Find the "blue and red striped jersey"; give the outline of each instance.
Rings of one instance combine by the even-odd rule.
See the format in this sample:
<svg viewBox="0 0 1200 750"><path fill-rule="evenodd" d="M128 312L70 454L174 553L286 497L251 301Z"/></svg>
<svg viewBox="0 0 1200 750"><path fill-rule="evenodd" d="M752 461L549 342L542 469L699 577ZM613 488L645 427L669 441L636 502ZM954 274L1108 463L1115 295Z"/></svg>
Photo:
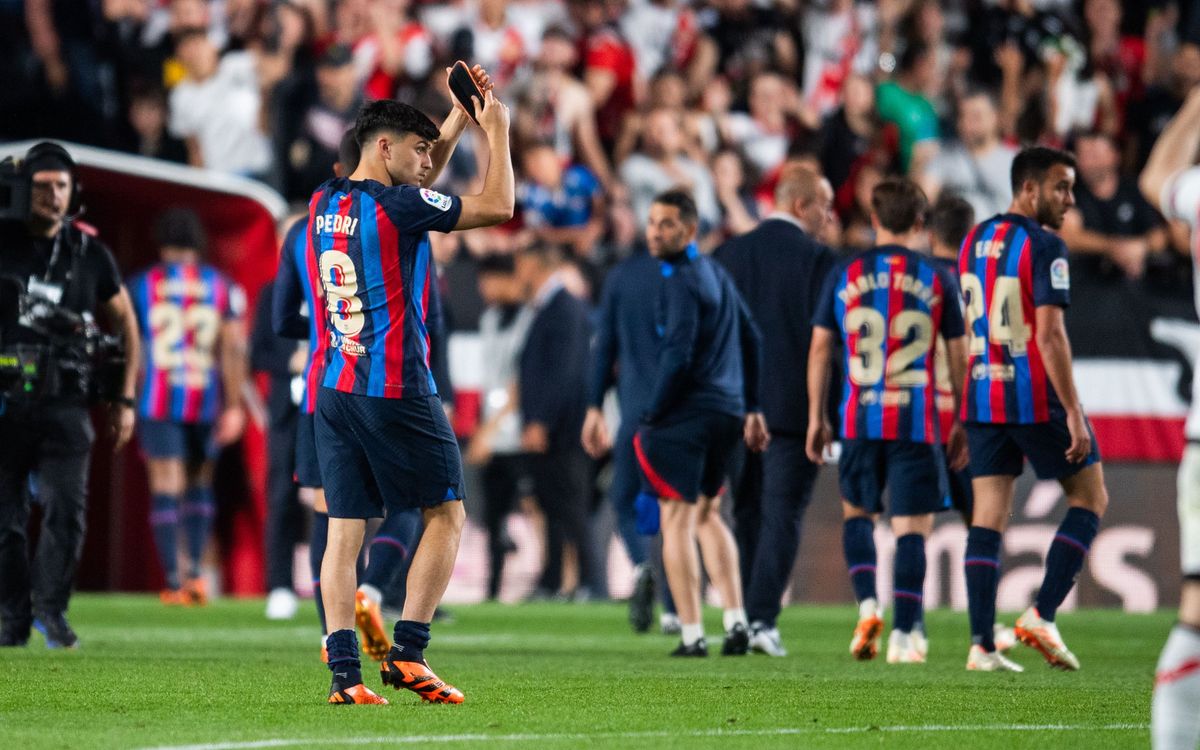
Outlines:
<svg viewBox="0 0 1200 750"><path fill-rule="evenodd" d="M222 407L222 386L216 347L221 327L224 321L241 318L245 309L245 296L241 289L215 268L200 263L159 263L133 277L128 284L143 340L144 372L138 404L138 414L145 419L192 423L215 422Z"/></svg>
<svg viewBox="0 0 1200 750"><path fill-rule="evenodd" d="M936 420L936 394L934 372L936 338L939 334L950 340L965 334L954 279L927 257L895 244L870 249L838 265L826 281L813 324L839 332L845 354L845 375L841 405L841 438L865 439L936 443L944 437Z"/></svg>
<svg viewBox="0 0 1200 750"><path fill-rule="evenodd" d="M430 369L430 341L427 318L436 294L428 230L450 232L461 214L461 199L410 185L388 187L372 180L355 181L338 177L323 184L310 201L309 233L317 261L317 273L322 285L328 337L326 364L320 385L344 392L386 398L397 398L435 395L437 391Z"/></svg>
<svg viewBox="0 0 1200 750"><path fill-rule="evenodd" d="M1070 285L1066 246L1059 237L1045 230L1035 220L1015 214L1001 214L976 226L964 241L959 254L959 270L969 337L969 358L961 415L964 422L1011 424L1032 424L1065 417L1065 411L1047 376L1037 341L1036 307L1046 305L1068 306Z"/></svg>
<svg viewBox="0 0 1200 750"><path fill-rule="evenodd" d="M936 337L935 374L936 405L943 444L948 442L951 429L958 416L954 396L948 352L944 337L940 335ZM930 261L945 272L948 277L958 283L958 267L956 258L950 258L931 256ZM952 296L961 309L961 294L957 290Z"/></svg>

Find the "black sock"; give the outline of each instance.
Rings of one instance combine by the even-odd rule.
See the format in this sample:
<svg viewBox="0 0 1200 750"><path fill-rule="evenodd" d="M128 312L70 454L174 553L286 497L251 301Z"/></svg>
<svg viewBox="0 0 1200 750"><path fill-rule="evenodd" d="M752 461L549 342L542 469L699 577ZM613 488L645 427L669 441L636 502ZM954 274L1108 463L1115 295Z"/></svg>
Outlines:
<svg viewBox="0 0 1200 750"><path fill-rule="evenodd" d="M326 633L326 622L324 606L320 586L320 576L323 557L327 543L328 529L328 514L314 511L310 544L310 566L313 578L313 593L322 633Z"/></svg>
<svg viewBox="0 0 1200 750"><path fill-rule="evenodd" d="M361 664L359 657L359 648L356 632L352 629L342 629L329 634L326 643L329 661L328 666L334 677L334 689L344 689L362 683Z"/></svg>
<svg viewBox="0 0 1200 750"><path fill-rule="evenodd" d="M181 589L181 584L177 566L177 542L179 530L179 518L178 514L179 496L161 493L152 495L152 510L150 514L150 522L156 550L163 570L167 588L173 590Z"/></svg>
<svg viewBox="0 0 1200 750"><path fill-rule="evenodd" d="M374 587L382 592L387 589L393 577L411 553L409 546L421 522L420 513L414 511L390 511L369 545L368 564L362 582Z"/></svg>
<svg viewBox="0 0 1200 750"><path fill-rule="evenodd" d="M876 550L873 536L874 522L867 518L850 518L843 523L843 545L845 558L857 602L870 598L877 598L876 587Z"/></svg>
<svg viewBox="0 0 1200 750"><path fill-rule="evenodd" d="M1073 506L1068 511L1047 553L1045 576L1036 599L1036 606L1039 616L1046 621L1053 622L1058 608L1074 585L1099 526L1099 518L1093 511Z"/></svg>
<svg viewBox="0 0 1200 750"><path fill-rule="evenodd" d="M405 620L400 620L394 625L392 654L388 657L396 660L420 662L424 660L423 651L428 645L430 641L430 623Z"/></svg>
<svg viewBox="0 0 1200 750"><path fill-rule="evenodd" d="M926 571L925 539L923 535L914 533L902 536L898 538L894 566L894 613L893 628L905 633L911 632L921 607L923 595L923 587Z"/></svg>
<svg viewBox="0 0 1200 750"><path fill-rule="evenodd" d="M995 650L994 635L995 608L1000 566L999 555L1002 536L998 531L973 525L969 531L964 563L968 600L970 625L973 643L990 652Z"/></svg>

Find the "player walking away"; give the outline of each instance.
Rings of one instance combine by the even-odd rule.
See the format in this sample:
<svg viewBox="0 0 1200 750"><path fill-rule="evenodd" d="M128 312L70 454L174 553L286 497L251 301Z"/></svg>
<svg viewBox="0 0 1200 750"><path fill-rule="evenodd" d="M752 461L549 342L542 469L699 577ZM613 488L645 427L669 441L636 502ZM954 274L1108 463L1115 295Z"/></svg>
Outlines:
<svg viewBox="0 0 1200 750"><path fill-rule="evenodd" d="M330 703L381 703L385 701L363 685L355 630L355 565L368 518L382 516L387 509L421 508L425 530L410 563L406 601L381 672L384 684L411 689L430 702L462 703L463 693L439 679L424 660L433 614L450 578L464 520L461 456L432 379L426 318L432 277L428 230L447 232L500 224L513 216L514 186L508 135L509 109L493 97L489 87L475 109L491 153L481 195L458 198L419 187L444 165L469 120L458 104L440 130L416 108L393 100L374 101L363 108L355 126L363 157L349 178L334 178L320 187L310 203L310 234L323 287L329 347L317 400L315 429L318 458L330 516L329 537L320 575L327 620L329 666L333 673Z"/></svg>
<svg viewBox="0 0 1200 750"><path fill-rule="evenodd" d="M314 430L314 412L329 339L324 315L308 315L307 311L322 309L325 303L320 277L309 270L317 268L317 260L308 239L308 221L306 217L293 224L286 235L276 278L272 315L274 329L279 335L307 341L308 358L303 375L304 388L299 397L300 414L297 427L295 480L302 490L310 493L314 511L310 550L314 592L322 634L322 660L327 662L326 623L320 588L320 568L327 542L328 512L317 459ZM381 610L382 591L403 568L420 528L420 513L414 509L390 512L371 541L368 565L355 598L355 618L364 640L364 648L375 661L384 660L391 645ZM333 167L335 176L344 177L358 167L360 151L352 128L345 134L339 147L339 160ZM436 285L430 285L431 300L436 301Z"/></svg>
<svg viewBox="0 0 1200 750"><path fill-rule="evenodd" d="M887 655L888 663L923 663L926 658L924 637L911 637L921 609L926 566L925 542L933 527L935 513L949 508L942 453L944 447L952 470L965 466L965 435L957 422L940 419L935 371L937 338L944 339L952 384L960 384L967 352L955 278L926 256L914 251L924 240L925 194L913 181L899 178L883 181L872 193L872 223L879 245L839 264L826 282L816 313L808 369L809 423L806 448L810 461L820 464L833 435L826 409L834 344L839 341L845 353L845 378L840 412L842 452L838 464L844 522L843 540L846 562L859 606L859 618L849 650L860 661L875 658L884 623L876 592L875 518L884 511L883 490L889 490L891 525L897 541L894 574L895 610ZM962 390L954 385L950 398L957 404Z"/></svg>
<svg viewBox="0 0 1200 750"><path fill-rule="evenodd" d="M1108 502L1098 450L1090 427L1081 408L1072 375L1070 346L1063 321L1063 310L1069 303L1070 279L1065 243L1046 228L1059 229L1066 211L1073 205L1074 159L1069 153L1037 146L1021 151L1013 161L1011 176L1014 198L1008 211L976 225L960 249L959 269L967 322L969 359L961 415L967 430L975 502L964 561L972 639L967 669L1023 671L997 651L993 637L1001 539L1011 513L1015 480L1027 458L1040 479L1058 479L1070 506L1047 552L1045 576L1035 602L1017 619L1016 637L1040 652L1052 667L1076 671L1080 664L1064 643L1055 624L1056 611L1073 586Z"/></svg>
<svg viewBox="0 0 1200 750"><path fill-rule="evenodd" d="M933 263L958 281L958 254L963 242L975 224L975 212L968 201L952 193L944 192L931 208L928 225L929 240ZM944 339L938 335L938 346L935 364L938 415L942 425L952 425L958 412L953 395L953 380L951 376ZM969 468L965 466L955 472L949 465L947 456L947 477L951 505L961 516L966 527L970 529L974 499ZM994 628L994 641L999 652L1007 652L1017 643L1013 628L997 623ZM927 650L923 607L911 635L921 650ZM961 305L961 296L956 301Z"/></svg>
<svg viewBox="0 0 1200 750"><path fill-rule="evenodd" d="M1167 640L1158 663L1152 710L1152 743L1155 750L1194 750L1200 743L1200 630L1200 378L1194 378L1191 410L1186 426L1188 442L1178 475L1178 505L1180 526L1183 581L1178 622ZM1200 155L1200 88L1195 88L1154 146L1140 181L1142 193L1168 218L1181 220L1190 224L1193 264L1200 279L1200 167L1193 166ZM1200 281L1196 281L1197 306L1200 310Z"/></svg>
<svg viewBox="0 0 1200 750"><path fill-rule="evenodd" d="M726 273L707 257L700 256L694 242L698 221L696 204L687 192L674 190L657 195L650 209L646 240L651 254L660 260L663 281L657 318L661 339L658 369L648 408L633 442L647 493L659 498L666 576L680 618L682 641L672 656L708 656L701 619L700 564L695 547L701 539L706 569L723 602L725 635L722 653L732 656L749 652L749 630L743 603L736 542L719 513L720 496L731 454L743 433L749 449L761 452L770 440L757 400L760 337L743 301Z"/></svg>
<svg viewBox="0 0 1200 750"><path fill-rule="evenodd" d="M156 228L161 262L133 277L128 285L144 343L145 365L138 403L140 444L146 457L152 502L150 520L156 549L167 581L160 600L166 605L205 604L208 596L200 565L211 533L215 509L212 485L214 462L220 448L237 440L246 422L239 400L245 375L244 292L216 269L201 261L207 242L198 216L188 209L170 209L160 217ZM186 582L179 574L176 542L182 519L188 565Z"/></svg>

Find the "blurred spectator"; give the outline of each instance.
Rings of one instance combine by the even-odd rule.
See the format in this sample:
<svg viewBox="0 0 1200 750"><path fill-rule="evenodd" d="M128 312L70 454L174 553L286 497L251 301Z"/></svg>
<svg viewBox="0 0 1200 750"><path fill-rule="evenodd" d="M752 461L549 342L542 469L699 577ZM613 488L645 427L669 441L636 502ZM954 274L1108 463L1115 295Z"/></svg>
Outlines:
<svg viewBox="0 0 1200 750"><path fill-rule="evenodd" d="M841 91L841 106L825 118L818 136L820 159L823 173L837 192L848 178L852 167L872 146L877 136L878 124L875 114L874 90L870 81L863 76L851 75L845 81Z"/></svg>
<svg viewBox="0 0 1200 750"><path fill-rule="evenodd" d="M879 116L884 123L894 126L898 132L900 169L906 174L921 175L924 167L938 150L939 127L936 110L924 94L931 86L936 74L936 65L932 49L919 43L909 45L900 58L894 79L881 83L876 90L876 99Z"/></svg>
<svg viewBox="0 0 1200 750"><path fill-rule="evenodd" d="M843 189L848 197L848 205L843 212L841 241L837 244L845 255L874 246L874 232L871 222L871 196L875 188L885 177L885 169L872 162L862 162Z"/></svg>
<svg viewBox="0 0 1200 750"><path fill-rule="evenodd" d="M578 257L587 257L604 229L604 205L602 189L596 178L586 167L575 165L564 168L550 145L536 145L526 150L522 156L524 178L519 185L517 200L525 228L530 231L536 240L569 247Z"/></svg>
<svg viewBox="0 0 1200 750"><path fill-rule="evenodd" d="M409 0L341 0L338 10L338 41L351 44L359 79L364 82L364 93L368 99L396 98L411 101L416 97L418 86L425 82L433 67L432 37L424 27L409 15Z"/></svg>
<svg viewBox="0 0 1200 750"><path fill-rule="evenodd" d="M993 98L984 91L973 91L959 102L957 120L957 140L944 143L925 169L919 180L930 201L934 202L942 191L948 191L968 200L980 221L1008 210L1012 199L1010 172L1016 149L1000 141L999 114Z"/></svg>
<svg viewBox="0 0 1200 750"><path fill-rule="evenodd" d="M716 131L707 132L706 119L703 113L687 109L687 87L682 75L670 70L658 74L650 80L648 94L639 110L626 115L619 138L614 147L613 161L619 165L636 149L645 127L645 115L652 110L661 108L675 110L680 114L685 136L685 149L690 157L697 161L707 161L709 152L716 146Z"/></svg>
<svg viewBox="0 0 1200 750"><path fill-rule="evenodd" d="M543 34L540 50L531 75L514 87L513 96L517 106L513 115L514 147L518 151L533 143L551 143L564 163L581 162L587 165L605 186L612 187L612 174L599 138L593 103L587 88L571 75L571 70L576 66L577 54L572 37L560 27L553 27Z"/></svg>
<svg viewBox="0 0 1200 750"><path fill-rule="evenodd" d="M728 139L740 148L757 170L764 174L775 170L787 157L790 144L801 131L799 94L792 83L779 74L764 73L755 77L750 86L749 101L749 113L735 112L729 115L724 126Z"/></svg>
<svg viewBox="0 0 1200 750"><path fill-rule="evenodd" d="M1143 97L1147 48L1146 41L1143 37L1122 34L1123 11L1119 0L1084 0L1082 7L1087 53L1093 67L1108 80L1114 95L1118 122L1123 123L1129 103Z"/></svg>
<svg viewBox="0 0 1200 750"><path fill-rule="evenodd" d="M1112 137L1098 132L1080 136L1075 143L1078 177L1075 188L1076 207L1066 214L1061 233L1070 252L1103 256L1129 278L1140 277L1144 271L1148 254L1166 250L1168 238L1164 220L1144 198L1133 179L1122 177L1119 171L1119 155Z"/></svg>
<svg viewBox="0 0 1200 750"><path fill-rule="evenodd" d="M353 126L362 101L350 48L342 43L328 48L317 63L315 95L301 109L283 113L284 120L295 125L294 135L277 143L283 170L284 196L291 201L307 202L315 187L329 177L329 165L337 160L338 147L344 133Z"/></svg>
<svg viewBox="0 0 1200 750"><path fill-rule="evenodd" d="M595 542L588 521L590 494L588 490L590 463L579 441L586 409L587 366L590 329L586 305L566 290L561 273L562 259L553 246L538 243L523 249L517 256L517 272L533 314L519 360L519 402L523 421L521 448L530 455L530 470L536 494L547 520L546 563L534 597L545 598L571 593L583 600L605 595ZM578 563L580 588L574 592L562 592L563 550L568 542L575 547Z"/></svg>
<svg viewBox="0 0 1200 750"><path fill-rule="evenodd" d="M646 118L642 148L630 156L619 168L620 181L628 191L630 203L640 226L645 226L654 196L674 187L682 187L692 192L698 207L702 235L719 223L719 211L711 177L708 168L685 155L681 118L678 112L660 108L652 111Z"/></svg>
<svg viewBox="0 0 1200 750"><path fill-rule="evenodd" d="M1168 76L1161 82L1149 88L1143 101L1129 111L1127 130L1136 143L1136 165L1145 164L1153 145L1173 115L1178 111L1188 91L1200 84L1200 43L1182 44L1171 57Z"/></svg>
<svg viewBox="0 0 1200 750"><path fill-rule="evenodd" d="M506 530L505 519L528 489L522 486L526 476L525 459L521 452L521 421L517 397L517 370L520 354L533 312L532 308L522 305L523 297L511 255L493 255L481 259L477 267L478 290L486 306L479 322L480 341L483 359L488 365L481 373L484 379L480 386L482 398L481 424L469 443L465 457L468 464L482 466L482 488L484 503L484 524L488 534L489 559L488 600L495 600L499 595L505 556L516 549Z"/></svg>
<svg viewBox="0 0 1200 750"><path fill-rule="evenodd" d="M704 250L711 249L720 243L754 229L759 219L758 205L752 192L748 188L745 163L739 153L732 149L726 149L715 154L711 161L715 192L719 205L720 216L715 231L706 238Z"/></svg>
<svg viewBox="0 0 1200 750"><path fill-rule="evenodd" d="M879 54L877 33L878 15L875 4L848 0L833 0L823 5L814 4L804 11L802 28L805 42L805 57L803 81L804 102L820 116L825 117L837 106L847 83L853 75L868 76L874 71Z"/></svg>
<svg viewBox="0 0 1200 750"><path fill-rule="evenodd" d="M781 10L772 4L759 4L746 0L716 0L700 16L701 27L716 45L718 61L717 70L733 83L735 91L744 96L751 80L767 71L778 71L789 75L797 71L798 57L796 41L787 30L787 24Z"/></svg>
<svg viewBox="0 0 1200 750"><path fill-rule="evenodd" d="M186 164L188 160L188 151L183 141L170 135L167 131L168 108L164 92L159 89L146 89L133 94L130 104L128 116L129 126L123 146L125 150L142 156Z"/></svg>
<svg viewBox="0 0 1200 750"><path fill-rule="evenodd" d="M254 60L249 52L230 52L221 57L204 30L196 29L182 33L177 44L177 54L186 71L186 76L170 94L170 132L184 139L188 149L189 163L220 171L250 176L263 175L271 164L271 151L268 139L261 130L262 106Z"/></svg>
<svg viewBox="0 0 1200 750"><path fill-rule="evenodd" d="M636 65L632 49L621 33L612 16L607 0L569 0L569 8L572 19L581 33L577 41L583 80L595 109L597 127L600 139L606 150L611 151L619 134L624 117L634 108L636 99Z"/></svg>
<svg viewBox="0 0 1200 750"><path fill-rule="evenodd" d="M451 57L481 65L487 70L495 84L502 87L507 85L525 64L530 56L526 41L508 14L508 0L478 0L472 18L455 32L451 41Z"/></svg>
<svg viewBox="0 0 1200 750"><path fill-rule="evenodd" d="M677 72L686 84L686 91L690 96L700 93L717 66L717 51L712 39L701 33L696 11L680 0L632 0L620 20L620 28L634 50L638 74L641 79L648 80L662 72Z"/></svg>

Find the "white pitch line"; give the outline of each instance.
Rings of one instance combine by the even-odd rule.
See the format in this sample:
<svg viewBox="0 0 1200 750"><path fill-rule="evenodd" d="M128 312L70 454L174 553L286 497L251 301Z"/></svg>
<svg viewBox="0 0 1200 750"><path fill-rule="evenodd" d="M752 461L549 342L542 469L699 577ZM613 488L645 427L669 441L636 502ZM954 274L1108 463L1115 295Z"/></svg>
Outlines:
<svg viewBox="0 0 1200 750"><path fill-rule="evenodd" d="M956 732L1001 731L1010 732L1067 731L1146 731L1150 725L1142 723L1117 723L1100 725L1074 724L925 725L867 726L816 728L809 727L735 730L655 731L629 732L518 734L474 734L374 737L270 739L253 741L167 746L142 749L147 750L246 750L313 745L327 746L331 745L350 746L381 744L405 744L461 742L532 742L562 740L641 739L692 737L779 736L825 734L851 734L877 732L935 733Z"/></svg>

